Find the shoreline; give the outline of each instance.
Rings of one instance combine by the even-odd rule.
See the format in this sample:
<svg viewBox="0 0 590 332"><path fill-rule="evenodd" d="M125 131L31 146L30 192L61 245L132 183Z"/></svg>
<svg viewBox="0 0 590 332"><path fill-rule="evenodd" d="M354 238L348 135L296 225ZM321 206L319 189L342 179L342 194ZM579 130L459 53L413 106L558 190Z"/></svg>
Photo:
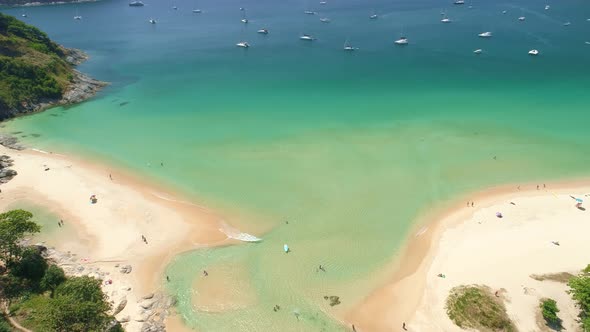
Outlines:
<svg viewBox="0 0 590 332"><path fill-rule="evenodd" d="M567 194L578 191L590 192L590 179L585 179L547 182L547 189L536 189L536 184L529 183L524 185L508 184L489 188L469 194L465 194L419 216L407 235L401 251L393 258L391 265L382 273L390 276L344 317L349 326L354 323L359 331L389 331L400 328L403 323L408 323L414 320L426 292L428 273L440 249L440 241L447 231L464 225L480 210L508 201L521 198L541 197L551 195ZM475 202L475 207L467 207L465 201Z"/></svg>
<svg viewBox="0 0 590 332"><path fill-rule="evenodd" d="M56 1L48 2L44 3L36 1L32 2L28 2L20 4L12 4L14 5L6 4L1 4L0 2L0 7L14 8L17 7L28 7L47 6L58 5L75 4L93 2L97 2L101 0L73 0L71 1Z"/></svg>
<svg viewBox="0 0 590 332"><path fill-rule="evenodd" d="M165 266L173 257L183 252L200 248L237 243L220 230L222 217L214 212L188 203L174 195L169 194L168 188L158 186L120 170L62 155L30 150L15 150L0 146L0 154L9 155L14 161L12 168L19 173L12 180L2 186L0 196L0 208L4 209L25 197L36 205L50 208L76 229L76 239L80 246L80 254L87 255L75 264L87 266L87 271L101 270L113 281L113 285L104 288L115 308L123 295L127 304L117 318L131 316L130 322L125 327L127 331L138 331L148 319L139 317L146 311L141 309L146 294L161 292ZM119 272L119 265L132 265L130 274ZM90 204L87 197L95 193L98 197L97 204ZM159 197L153 192L166 193L166 198ZM122 295L121 288L130 288L129 292ZM141 241L141 235L146 235L148 244ZM60 246L55 244L56 251L60 251Z"/></svg>

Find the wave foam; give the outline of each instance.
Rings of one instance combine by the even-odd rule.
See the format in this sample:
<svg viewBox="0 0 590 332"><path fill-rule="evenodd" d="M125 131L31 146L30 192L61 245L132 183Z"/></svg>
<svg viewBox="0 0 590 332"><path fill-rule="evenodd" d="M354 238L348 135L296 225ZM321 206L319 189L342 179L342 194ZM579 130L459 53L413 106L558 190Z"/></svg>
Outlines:
<svg viewBox="0 0 590 332"><path fill-rule="evenodd" d="M250 234L241 232L241 231L232 227L226 223L222 221L222 227L218 229L223 233L230 238L241 241L246 242L258 242L262 241L262 239Z"/></svg>

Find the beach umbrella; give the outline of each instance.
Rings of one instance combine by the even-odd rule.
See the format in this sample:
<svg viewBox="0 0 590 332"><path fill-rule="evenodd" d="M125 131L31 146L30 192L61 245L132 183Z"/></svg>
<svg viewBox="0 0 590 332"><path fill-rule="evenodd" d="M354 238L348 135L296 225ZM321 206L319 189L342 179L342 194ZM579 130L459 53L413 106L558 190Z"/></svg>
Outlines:
<svg viewBox="0 0 590 332"><path fill-rule="evenodd" d="M579 198L577 198L575 199L577 203L583 203L583 200Z"/></svg>

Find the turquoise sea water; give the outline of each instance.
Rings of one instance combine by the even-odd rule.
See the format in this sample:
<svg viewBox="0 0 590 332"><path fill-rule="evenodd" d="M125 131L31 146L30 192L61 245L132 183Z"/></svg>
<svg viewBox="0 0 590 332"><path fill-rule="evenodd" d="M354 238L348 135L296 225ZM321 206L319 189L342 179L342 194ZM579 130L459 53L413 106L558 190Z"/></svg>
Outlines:
<svg viewBox="0 0 590 332"><path fill-rule="evenodd" d="M444 0L390 1L331 0L324 7L313 1L167 1L151 1L141 8L129 8L124 1L105 1L80 5L27 8L28 22L38 26L63 45L85 49L93 58L79 69L113 84L90 102L67 108L59 108L6 123L5 132L17 132L27 144L40 148L95 156L167 183L228 216L227 222L246 232L269 228L261 243L195 251L177 256L166 271L173 281L166 287L179 298L179 310L189 325L203 331L345 331L331 316L349 309L373 289L402 244L416 216L459 195L501 183L544 181L589 175L590 71L590 3L579 0L553 2L549 11L538 1L476 1L457 7ZM331 308L322 297L339 294L342 304ZM402 33L411 40L407 48L392 45ZM341 50L346 39L360 50L351 54ZM301 33L311 33L318 39L311 43L297 40ZM250 24L242 25L239 7L245 7ZM247 51L234 46L242 39L253 45ZM480 39L476 34L492 30L494 38ZM453 23L439 23L444 9ZM255 33L262 26L271 30L267 37ZM537 58L526 54L533 47L542 52ZM287 242L293 251L286 256L281 250ZM207 280L200 275L203 268L211 273ZM304 15L303 10L319 11L319 15ZM333 20L328 25L318 21L324 16ZM367 19L373 11L380 15L378 20ZM22 9L5 9L18 17ZM319 263L326 267L326 273L316 272ZM73 21L77 9L84 20ZM148 18L158 19L158 25L147 24ZM478 56L471 53L480 47L485 52ZM195 7L203 10L202 15L190 12Z"/></svg>

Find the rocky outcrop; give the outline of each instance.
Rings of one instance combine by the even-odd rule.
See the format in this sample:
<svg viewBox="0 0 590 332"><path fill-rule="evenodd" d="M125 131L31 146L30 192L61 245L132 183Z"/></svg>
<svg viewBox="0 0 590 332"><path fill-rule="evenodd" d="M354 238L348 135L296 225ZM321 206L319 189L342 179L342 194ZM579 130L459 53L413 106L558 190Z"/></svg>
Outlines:
<svg viewBox="0 0 590 332"><path fill-rule="evenodd" d="M0 145L4 146L10 149L17 150L22 150L26 149L23 146L18 143L18 139L15 137L9 135L1 134L0 135Z"/></svg>
<svg viewBox="0 0 590 332"><path fill-rule="evenodd" d="M126 266L122 266L119 271L124 274L129 274L132 270L132 269L131 265L124 265Z"/></svg>
<svg viewBox="0 0 590 332"><path fill-rule="evenodd" d="M4 119L40 112L55 106L76 104L91 98L100 90L108 84L108 83L94 79L78 71L73 69L71 83L67 90L63 94L61 99L45 99L35 103L22 102L21 108L14 108L6 110L0 114L0 118ZM78 58L71 58L71 61L77 61Z"/></svg>
<svg viewBox="0 0 590 332"><path fill-rule="evenodd" d="M0 158L0 184L6 183L16 176L17 172L10 168L9 167L13 166L13 161L9 156L5 155L1 155Z"/></svg>

